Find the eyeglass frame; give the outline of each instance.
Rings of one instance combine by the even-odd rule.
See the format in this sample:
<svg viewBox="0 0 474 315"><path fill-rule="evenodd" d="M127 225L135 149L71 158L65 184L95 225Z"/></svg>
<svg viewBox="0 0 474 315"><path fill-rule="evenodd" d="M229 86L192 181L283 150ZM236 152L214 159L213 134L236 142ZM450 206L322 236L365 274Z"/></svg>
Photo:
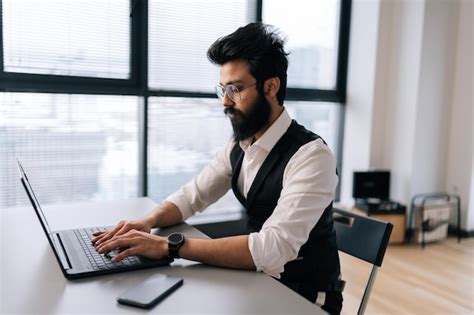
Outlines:
<svg viewBox="0 0 474 315"><path fill-rule="evenodd" d="M242 97L241 96L241 92L248 88L257 84L257 82L253 82L255 83L248 85L244 87L238 88L236 85L232 84L228 84L224 86L220 84L216 85L215 89L216 94L220 100L224 99L226 95L231 101L235 103L241 101ZM238 95L238 99L234 98L236 93ZM232 89L233 88L237 91L228 90Z"/></svg>

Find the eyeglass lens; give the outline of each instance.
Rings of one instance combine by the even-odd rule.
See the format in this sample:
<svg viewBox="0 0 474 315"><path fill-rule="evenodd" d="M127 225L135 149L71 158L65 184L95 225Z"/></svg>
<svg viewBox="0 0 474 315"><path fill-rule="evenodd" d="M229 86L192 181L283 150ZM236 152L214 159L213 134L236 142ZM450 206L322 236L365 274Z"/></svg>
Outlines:
<svg viewBox="0 0 474 315"><path fill-rule="evenodd" d="M225 94L233 101L235 102L240 100L240 93L238 89L238 88L233 85L227 85L224 87L220 86L222 85L217 85L216 88L216 92L217 96L221 99L223 99Z"/></svg>

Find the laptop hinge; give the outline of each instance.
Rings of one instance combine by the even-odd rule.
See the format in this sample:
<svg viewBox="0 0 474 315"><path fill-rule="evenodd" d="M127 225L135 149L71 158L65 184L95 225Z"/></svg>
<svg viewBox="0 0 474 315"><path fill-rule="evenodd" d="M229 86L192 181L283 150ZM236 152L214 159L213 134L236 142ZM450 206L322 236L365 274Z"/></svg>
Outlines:
<svg viewBox="0 0 474 315"><path fill-rule="evenodd" d="M55 243L56 251L56 252L63 267L66 270L72 269L72 266L67 256L65 248L60 236L58 233L53 233L53 239Z"/></svg>

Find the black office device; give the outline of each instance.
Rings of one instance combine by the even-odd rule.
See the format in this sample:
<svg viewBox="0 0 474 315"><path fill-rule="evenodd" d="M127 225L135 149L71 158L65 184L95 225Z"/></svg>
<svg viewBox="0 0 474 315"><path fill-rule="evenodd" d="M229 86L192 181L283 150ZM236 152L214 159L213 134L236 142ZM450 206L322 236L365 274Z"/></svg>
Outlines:
<svg viewBox="0 0 474 315"><path fill-rule="evenodd" d="M156 273L137 286L130 288L117 298L117 301L122 304L146 309L151 308L170 294L183 284L183 279Z"/></svg>
<svg viewBox="0 0 474 315"><path fill-rule="evenodd" d="M93 276L148 268L165 265L169 264L173 259L167 257L159 260L153 260L138 256L130 256L119 262L114 263L110 260L118 253L115 250L105 255L97 252L91 242L93 232L106 230L111 227L96 227L56 231L51 230L45 215L35 194L28 178L19 160L17 162L22 184L34 209L64 276L69 279L83 278Z"/></svg>
<svg viewBox="0 0 474 315"><path fill-rule="evenodd" d="M353 198L358 199L370 199L389 200L390 178L390 172L385 170L379 170L375 171L355 172L353 174L353 190L352 194Z"/></svg>
<svg viewBox="0 0 474 315"><path fill-rule="evenodd" d="M383 214L389 212L402 214L406 212L406 207L395 201L391 201L389 197L390 183L390 171L386 170L372 170L374 171L354 172L353 177L353 192L352 194L355 199L355 207L372 214Z"/></svg>

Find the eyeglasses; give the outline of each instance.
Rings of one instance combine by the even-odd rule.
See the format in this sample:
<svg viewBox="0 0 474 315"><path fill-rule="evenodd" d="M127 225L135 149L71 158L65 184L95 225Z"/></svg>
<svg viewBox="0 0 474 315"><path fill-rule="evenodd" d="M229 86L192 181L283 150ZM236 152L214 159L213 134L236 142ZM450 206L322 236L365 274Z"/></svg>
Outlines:
<svg viewBox="0 0 474 315"><path fill-rule="evenodd" d="M235 85L231 84L223 86L221 85L216 85L215 89L217 95L219 99L224 99L224 98L226 94L228 98L234 102L239 102L241 99L241 94L240 92L248 88L249 87L256 85L256 81L255 83L249 85L245 87L237 88Z"/></svg>

